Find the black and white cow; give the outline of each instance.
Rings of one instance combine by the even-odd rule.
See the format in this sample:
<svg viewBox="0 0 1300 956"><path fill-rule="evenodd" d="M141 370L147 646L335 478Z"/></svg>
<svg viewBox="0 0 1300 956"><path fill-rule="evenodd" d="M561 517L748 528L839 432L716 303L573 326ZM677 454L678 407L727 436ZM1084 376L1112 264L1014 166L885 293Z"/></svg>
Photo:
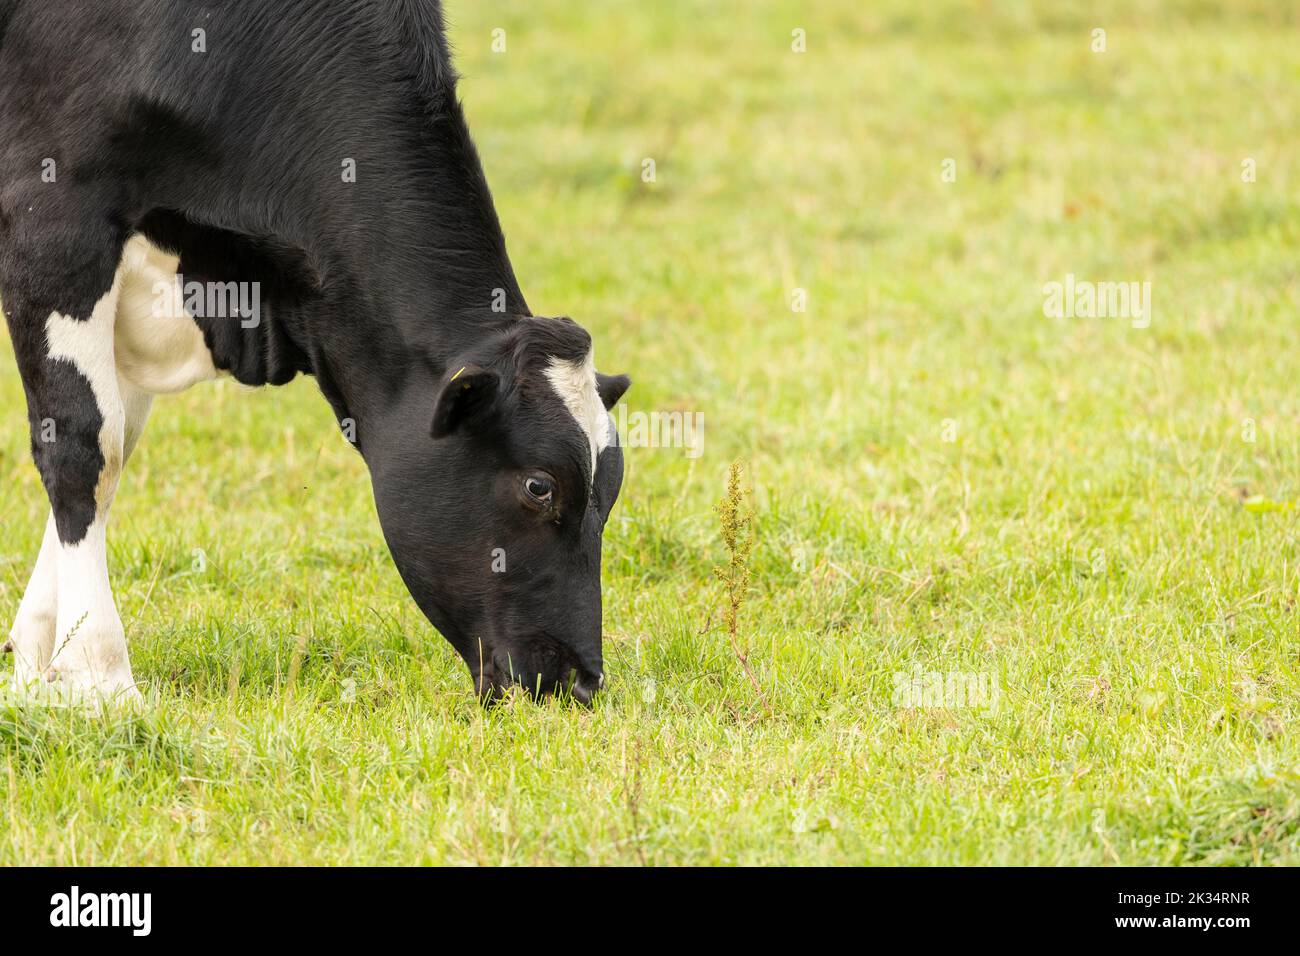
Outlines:
<svg viewBox="0 0 1300 956"><path fill-rule="evenodd" d="M628 378L597 373L589 335L570 319L533 318L515 279L482 168L462 115L438 0L0 0L0 295L26 393L34 457L52 508L43 543L9 638L17 687L52 686L92 699L138 697L106 566L105 524L124 463L141 436L153 397L224 375L249 385L283 384L301 373L312 374L369 467L379 519L397 568L422 611L467 662L480 694L489 698L518 683L535 695L567 691L587 703L602 682L600 565L602 531L622 484L623 461L609 410L628 387ZM179 273L187 284L246 283L260 291L257 315L212 316L175 294Z"/></svg>

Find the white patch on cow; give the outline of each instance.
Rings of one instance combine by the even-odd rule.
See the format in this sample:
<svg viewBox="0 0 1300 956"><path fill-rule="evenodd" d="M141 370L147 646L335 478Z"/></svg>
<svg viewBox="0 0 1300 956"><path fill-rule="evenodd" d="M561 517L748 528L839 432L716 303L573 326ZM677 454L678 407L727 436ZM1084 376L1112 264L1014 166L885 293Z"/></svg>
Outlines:
<svg viewBox="0 0 1300 956"><path fill-rule="evenodd" d="M594 350L590 350L582 362L552 358L545 373L550 383L588 439L591 451L591 474L593 481L599 455L610 443L610 419L597 390Z"/></svg>
<svg viewBox="0 0 1300 956"><path fill-rule="evenodd" d="M141 236L135 236L126 245L118 274L120 297L117 309L114 344L116 365L122 377L142 391L151 394L164 394L182 391L199 382L215 379L220 375L205 344L201 329L183 307L183 298L177 278L179 259L156 248Z"/></svg>

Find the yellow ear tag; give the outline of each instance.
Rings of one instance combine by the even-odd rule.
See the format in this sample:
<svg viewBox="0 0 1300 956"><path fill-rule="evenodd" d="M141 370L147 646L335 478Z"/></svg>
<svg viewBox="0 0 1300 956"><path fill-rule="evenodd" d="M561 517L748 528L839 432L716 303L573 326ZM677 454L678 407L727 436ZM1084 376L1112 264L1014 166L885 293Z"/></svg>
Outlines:
<svg viewBox="0 0 1300 956"><path fill-rule="evenodd" d="M450 381L454 381L464 372L466 367L463 366L453 375Z"/></svg>

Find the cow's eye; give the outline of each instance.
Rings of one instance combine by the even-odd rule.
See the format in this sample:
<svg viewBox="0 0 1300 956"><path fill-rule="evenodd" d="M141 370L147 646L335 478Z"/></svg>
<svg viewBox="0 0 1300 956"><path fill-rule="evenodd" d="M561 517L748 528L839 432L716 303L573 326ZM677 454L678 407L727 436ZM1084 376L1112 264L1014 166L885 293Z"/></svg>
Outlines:
<svg viewBox="0 0 1300 956"><path fill-rule="evenodd" d="M545 476L534 475L526 478L524 482L524 488L528 497L538 505L549 506L553 500L554 492L554 486L552 480Z"/></svg>

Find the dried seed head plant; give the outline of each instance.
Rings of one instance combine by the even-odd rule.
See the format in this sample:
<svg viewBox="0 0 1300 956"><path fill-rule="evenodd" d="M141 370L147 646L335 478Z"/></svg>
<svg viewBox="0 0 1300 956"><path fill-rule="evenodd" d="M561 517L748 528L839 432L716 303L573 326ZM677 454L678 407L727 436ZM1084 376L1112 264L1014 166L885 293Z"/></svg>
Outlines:
<svg viewBox="0 0 1300 956"><path fill-rule="evenodd" d="M751 491L747 491L742 483L743 465L739 459L729 465L725 495L716 507L720 523L720 532L728 557L726 564L714 569L714 573L723 584L725 592L724 623L731 646L759 698L765 712L771 713L766 696L749 662L747 647L742 643L739 626L741 611L749 591L751 578L750 560L754 543L754 516Z"/></svg>

